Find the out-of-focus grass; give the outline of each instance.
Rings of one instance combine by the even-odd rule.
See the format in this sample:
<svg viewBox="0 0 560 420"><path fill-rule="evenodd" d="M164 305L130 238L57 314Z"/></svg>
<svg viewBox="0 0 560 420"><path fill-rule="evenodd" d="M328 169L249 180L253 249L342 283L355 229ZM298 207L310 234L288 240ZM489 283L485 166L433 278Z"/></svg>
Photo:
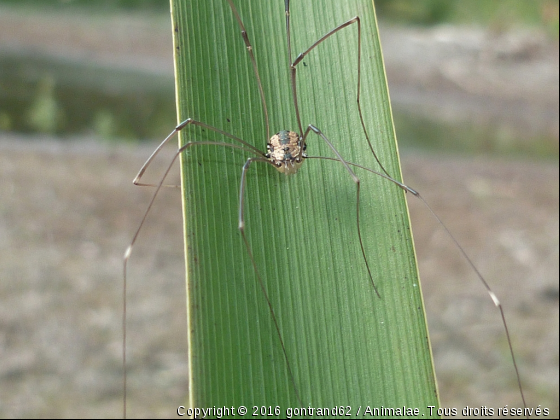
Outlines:
<svg viewBox="0 0 560 420"><path fill-rule="evenodd" d="M559 19L559 0L536 0L532 1L520 0L473 0L469 1L453 0L375 0L379 19L392 21L404 24L413 24L430 25L442 23L469 23L486 25L499 29L517 25L544 26L551 35L558 37ZM102 11L118 9L146 11L159 11L166 12L169 8L168 2L159 0L98 0L94 2L87 0L0 0L0 5L5 4L25 6L29 5L52 8L84 7Z"/></svg>
<svg viewBox="0 0 560 420"><path fill-rule="evenodd" d="M498 30L517 25L544 26L549 33L558 37L558 24L559 4L557 0L539 0L535 1L513 0L496 0L492 1L478 0L472 0L467 2L458 0L423 0L419 1L401 0L376 0L376 5L380 19L388 20L404 24L411 23L425 25L444 23L476 24L489 26Z"/></svg>

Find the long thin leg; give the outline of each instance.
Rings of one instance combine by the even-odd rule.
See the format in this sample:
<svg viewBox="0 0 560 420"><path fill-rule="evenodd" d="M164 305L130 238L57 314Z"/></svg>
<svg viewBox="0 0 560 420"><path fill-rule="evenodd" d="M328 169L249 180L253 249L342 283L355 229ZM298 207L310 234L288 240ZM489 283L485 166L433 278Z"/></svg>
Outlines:
<svg viewBox="0 0 560 420"><path fill-rule="evenodd" d="M269 119L267 107L263 89L261 81L253 51L253 48L249 40L247 32L238 13L231 0L228 0L231 9L241 29L242 38L245 44L250 57L253 68L256 78L263 108L265 118L266 130L266 138L269 139L270 137Z"/></svg>
<svg viewBox="0 0 560 420"><path fill-rule="evenodd" d="M206 124L193 120L189 118L177 126L174 130L156 149L148 159L141 169L134 181L139 181L149 164L169 139L188 125L191 124L205 128L216 132L241 143L242 145L235 144L216 141L201 141L189 142L178 149L164 173L159 183L155 185L156 189L151 199L131 242L125 252L123 259L123 313L122 324L123 346L122 352L123 368L123 415L126 419L127 382L126 361L126 319L127 313L126 309L127 271L127 264L132 252L132 249L161 188L164 186L164 182L174 163L178 156L190 147L196 145L214 145L235 148L259 155L259 160L266 160L263 153L243 140L221 130ZM152 184L136 184L149 186Z"/></svg>
<svg viewBox="0 0 560 420"><path fill-rule="evenodd" d="M257 277L258 282L268 305L280 342L286 363L290 379L292 383L298 401L301 407L303 406L296 384L293 373L276 316L254 259L249 243L245 234L244 209L244 196L246 181L246 174L252 162L260 161L271 164L268 159L260 157L256 157L248 159L243 167L240 187L239 206L239 213L238 226ZM266 129L266 139L270 138L269 116L261 80L251 44L247 32L237 11L231 0L228 0L229 5L240 28L243 41L249 54L257 82L265 119Z"/></svg>
<svg viewBox="0 0 560 420"><path fill-rule="evenodd" d="M245 234L244 209L244 196L246 181L246 174L252 162L260 161L272 164L269 160L264 158L256 157L254 158L249 158L243 166L240 185L239 204L239 210L238 227L241 234L254 269L260 287L268 305L277 333L285 359L288 372L291 381L300 407L304 407L301 400L288 356L276 316L262 279L259 272L247 238Z"/></svg>
<svg viewBox="0 0 560 420"><path fill-rule="evenodd" d="M362 254L368 273L373 288L378 297L381 297L374 282L370 267L368 262L363 244L360 225L360 181L359 179L352 170L347 162L342 157L333 145L323 133L316 127L310 124L307 128L303 136L303 140L305 143L305 140L310 131L312 131L323 139L335 154L338 159L333 159L341 162L352 177L356 185L356 210L357 224L358 236Z"/></svg>
<svg viewBox="0 0 560 420"><path fill-rule="evenodd" d="M258 155L264 155L261 151L248 143L224 131L201 122L189 118L178 125L175 128L162 142L154 151L143 165L134 179L132 184L139 186L148 186L157 187L159 184L148 184L140 183L141 178L150 164L160 151L167 143L172 138L179 132L187 126L191 124L193 125L202 127L218 133L230 138L244 145L246 147L237 147ZM166 184L161 186L167 186Z"/></svg>
<svg viewBox="0 0 560 420"><path fill-rule="evenodd" d="M516 377L524 408L527 408L518 367L516 361L510 336L502 305L498 298L491 289L488 283L474 264L466 252L439 217L420 194L417 191L414 195L418 197L425 205L429 210L433 216L440 224L448 235L458 248L461 253L476 274L479 279L483 284L494 304L499 310L506 335L513 365L516 373Z"/></svg>
<svg viewBox="0 0 560 420"><path fill-rule="evenodd" d="M519 371L514 352L512 342L501 302L491 288L489 284L482 275L464 249L459 243L440 218L422 196L419 192L396 180L386 175L357 164L349 162L343 162L344 164L362 169L379 176L393 183L406 192L409 192L421 200L433 216L443 228L446 233L456 246L476 275L483 284L494 304L498 308L506 335L511 359L513 364L520 393L524 408L527 407L524 394ZM327 157L320 157L308 156L307 159L318 159L338 161L341 160Z"/></svg>
<svg viewBox="0 0 560 420"><path fill-rule="evenodd" d="M405 191L411 193L423 201L426 206L441 225L459 249L462 254L483 284L496 307L499 309L506 334L512 360L515 370L520 393L525 408L526 404L519 373L513 350L512 344L504 314L501 304L487 282L475 266L462 247L420 194L413 189L397 181L391 177L380 161L372 146L364 121L360 103L361 71L361 30L359 17L355 17L343 23L327 33L302 53L301 52L292 63L290 35L289 10L289 0L285 0L287 40L289 62L291 74L292 94L300 132L302 129L297 97L296 82L296 67L303 59L311 51L321 43L340 30L355 23L357 24L358 38L358 71L357 94L357 104L362 128L371 151L384 174L372 170L352 163L345 162L322 133L310 125L306 131L304 138L304 143L307 134L311 128L315 133L320 135L337 155L338 159L328 158L324 158L330 160L338 160L342 162L356 180L357 179L350 169L348 165L362 168L378 175L392 182ZM359 181L358 179L357 188L358 195L357 202L358 203L357 210L358 230L363 256L371 278L371 274L362 243L361 234L359 224Z"/></svg>
<svg viewBox="0 0 560 420"><path fill-rule="evenodd" d="M292 61L290 35L289 4L289 0L285 0L286 20L287 40L289 63L291 76L292 94L300 133L303 132L297 97L296 78L296 67L304 58L308 54L321 43L339 31L355 23L357 26L358 37L357 72L357 102L358 110L363 131L371 151L377 162L382 170L387 176L391 177L382 164L375 151L372 144L364 122L360 101L361 85L361 29L360 18L357 16L339 25L327 33L314 43L302 53L299 54L293 63Z"/></svg>

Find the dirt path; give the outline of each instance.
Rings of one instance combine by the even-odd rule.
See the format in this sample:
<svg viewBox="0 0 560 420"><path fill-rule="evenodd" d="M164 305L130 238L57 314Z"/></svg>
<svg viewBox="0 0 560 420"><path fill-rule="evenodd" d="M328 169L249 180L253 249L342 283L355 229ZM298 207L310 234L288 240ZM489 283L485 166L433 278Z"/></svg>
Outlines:
<svg viewBox="0 0 560 420"><path fill-rule="evenodd" d="M55 140L35 139L31 142L5 135L0 137L0 218L1 316L0 413L4 417L118 416L120 408L120 375L121 257L149 199L149 192L133 187L130 182L149 150L104 147L97 143L79 142L68 145ZM448 158L404 157L405 179L423 192L489 278L505 306L515 342L529 401L557 408L558 282L558 166L545 164ZM517 401L510 364L495 352L503 345L498 317L483 290L475 281L465 282L469 272L418 201L409 199L443 405L451 406L470 401L482 404L494 401L505 404ZM131 260L129 301L131 354L130 369L131 412L161 417L187 394L183 265L179 195L172 191L163 193Z"/></svg>

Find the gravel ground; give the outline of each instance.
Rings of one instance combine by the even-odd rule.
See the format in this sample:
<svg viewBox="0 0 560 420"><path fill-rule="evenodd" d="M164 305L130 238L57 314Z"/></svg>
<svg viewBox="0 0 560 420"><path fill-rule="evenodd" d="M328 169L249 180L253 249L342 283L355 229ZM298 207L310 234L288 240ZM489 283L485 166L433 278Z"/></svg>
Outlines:
<svg viewBox="0 0 560 420"><path fill-rule="evenodd" d="M25 139L4 134L0 138L0 221L1 310L0 415L4 417L119 417L121 400L120 341L122 255L148 202L149 192L132 186L130 181L150 150L145 148L105 147L96 142L63 143L55 139ZM558 165L541 163L404 156L405 179L423 193L491 281L506 310L529 402L558 410ZM503 352L504 343L499 318L483 289L474 279L419 201L409 198L442 402L446 406L481 405L493 401L505 404L518 401L512 369ZM177 191L164 191L131 260L129 305L131 354L130 373L130 412L150 416L171 416L169 410L187 394L184 294L180 202Z"/></svg>
<svg viewBox="0 0 560 420"><path fill-rule="evenodd" d="M121 413L121 287L122 255L149 201L150 191L132 187L131 181L152 147L107 146L94 139L65 140L0 133L0 413L0 417L118 417ZM505 309L518 358L529 405L548 407L558 415L558 201L558 163L404 154L403 163L404 179L424 195L490 280ZM479 283L464 280L472 276L419 201L409 199L442 403L446 407L487 404L516 406L519 399L510 364L504 357L504 344L499 317ZM162 193L131 260L130 317L130 416L170 417L187 392L184 293L180 198L174 190ZM24 16L12 11L0 14L0 43L2 47L35 49L52 54L125 66L133 62L149 71L168 72L172 63L166 55L167 26L157 27L139 17L93 19L87 23L70 16ZM537 109L558 108L558 63L556 54L556 85L551 84L555 101L535 98ZM120 34L120 42L102 42L110 27ZM545 117L546 125L557 136L558 122ZM497 103L504 93L499 90L491 94ZM445 85L456 96L461 89Z"/></svg>

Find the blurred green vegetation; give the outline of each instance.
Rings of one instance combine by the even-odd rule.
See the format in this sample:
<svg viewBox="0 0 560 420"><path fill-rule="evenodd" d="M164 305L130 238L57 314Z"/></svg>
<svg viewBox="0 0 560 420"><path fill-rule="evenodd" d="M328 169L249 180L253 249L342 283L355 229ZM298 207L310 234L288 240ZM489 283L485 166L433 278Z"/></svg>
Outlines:
<svg viewBox="0 0 560 420"><path fill-rule="evenodd" d="M96 9L101 11L119 9L126 10L165 11L169 11L169 1L159 0L78 0L0 0L0 4L6 4L22 6L34 6L50 8L71 7L75 6L84 8L84 7Z"/></svg>
<svg viewBox="0 0 560 420"><path fill-rule="evenodd" d="M516 25L544 26L550 34L558 36L559 20L559 0L471 0L467 1L461 0L375 0L378 16L383 20L404 24L429 25L444 23L455 23L487 25L498 29L504 29ZM118 10L169 11L169 2L161 0L6 0L0 0L0 4L7 4L24 6L28 5L52 8L69 7L92 8L105 11Z"/></svg>
<svg viewBox="0 0 560 420"><path fill-rule="evenodd" d="M10 53L0 53L0 130L11 130L23 133L42 133L60 136L82 134L95 134L105 139L152 140L171 130L176 123L173 79L168 75L156 75L139 71L97 67L90 64L63 60L31 52L26 54Z"/></svg>
<svg viewBox="0 0 560 420"><path fill-rule="evenodd" d="M379 15L382 19L404 24L409 23L420 25L428 25L444 23L479 24L502 29L517 25L545 26L552 33L558 34L559 0L490 0L421 0L417 1L407 0L376 0L376 6Z"/></svg>
<svg viewBox="0 0 560 420"><path fill-rule="evenodd" d="M462 24L474 24L486 26L498 31L521 25L545 27L548 34L558 39L559 29L559 0L453 0L375 0L376 8L380 20L401 24L421 25L425 26L445 23ZM86 8L102 12L123 11L156 12L169 12L169 2L161 0L1 0L0 5L6 4L22 7L38 7L52 9Z"/></svg>

